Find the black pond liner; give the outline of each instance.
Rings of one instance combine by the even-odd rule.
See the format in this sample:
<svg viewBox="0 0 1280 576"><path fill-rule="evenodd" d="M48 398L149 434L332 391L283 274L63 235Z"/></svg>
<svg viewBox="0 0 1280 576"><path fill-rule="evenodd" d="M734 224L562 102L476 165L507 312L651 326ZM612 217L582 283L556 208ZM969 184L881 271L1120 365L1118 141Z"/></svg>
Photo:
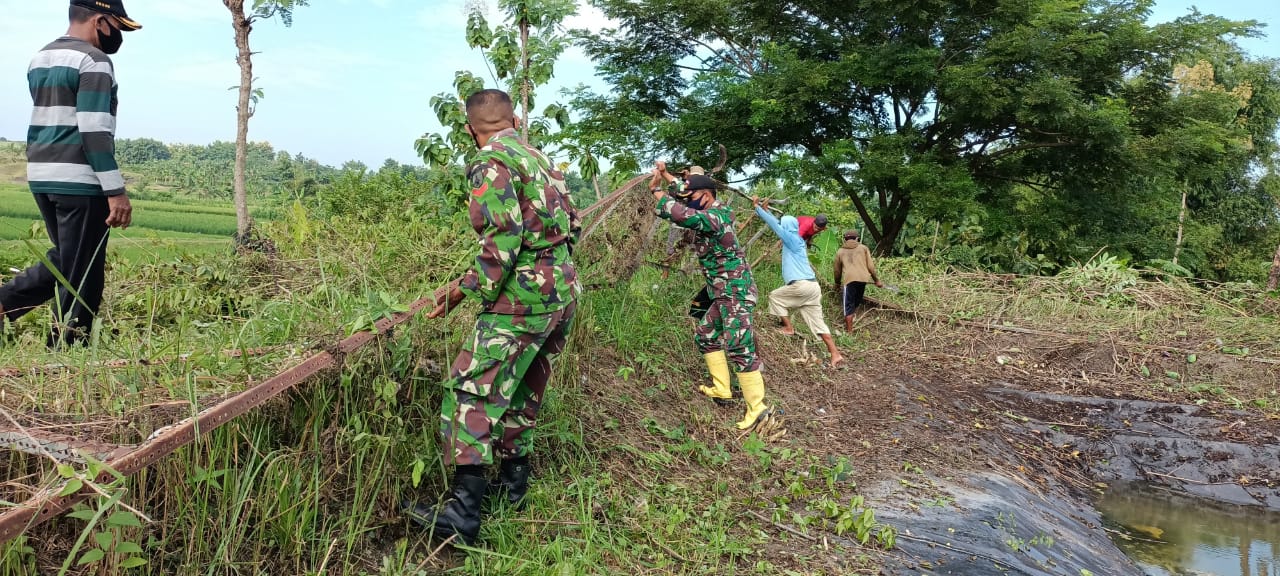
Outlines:
<svg viewBox="0 0 1280 576"><path fill-rule="evenodd" d="M1009 477L1004 471L988 470L955 479L930 478L933 486L953 499L944 505L901 509L890 482L882 486L885 498L874 498L879 519L899 530L898 548L884 567L884 574L947 574L960 576L1027 575L1110 576L1164 574L1133 562L1110 538L1118 532L1144 537L1176 533L1170 528L1135 522L1136 527L1107 521L1095 507L1096 493L1030 470L1022 477ZM1280 441L1265 432L1251 435L1250 442L1237 442L1229 432L1257 414L1210 410L1190 405L1031 393L998 387L987 394L992 401L1009 406L1053 406L1046 414L1075 414L1074 427L1057 426L1030 418L1020 424L1004 422L1001 432L1077 451L1091 479L1120 498L1134 483L1179 498L1177 506L1190 510L1227 510L1238 516L1268 518L1252 529L1270 531L1280 514ZM1250 545L1246 571L1226 572L1221 575L1275 576L1280 573L1273 558L1280 549L1280 537L1266 536ZM1017 462L1022 459L1005 441L980 441L980 448L996 461ZM1214 573L1167 563L1165 574L1182 576ZM1239 538L1222 537L1215 555L1231 542L1240 547ZM1136 552L1124 544L1145 565L1150 558ZM1239 555L1226 557L1241 567Z"/></svg>

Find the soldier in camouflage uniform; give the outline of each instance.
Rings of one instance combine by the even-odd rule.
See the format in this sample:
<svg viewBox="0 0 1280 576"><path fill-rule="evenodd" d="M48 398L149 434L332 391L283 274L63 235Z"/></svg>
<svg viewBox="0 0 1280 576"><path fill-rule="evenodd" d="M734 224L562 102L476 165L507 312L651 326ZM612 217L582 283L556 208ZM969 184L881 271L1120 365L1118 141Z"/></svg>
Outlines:
<svg viewBox="0 0 1280 576"><path fill-rule="evenodd" d="M405 503L408 516L443 538L456 534L464 543L474 543L480 528L480 503L489 488L484 467L501 459L498 480L492 487L518 507L527 491L533 432L554 359L564 348L580 290L571 254L581 226L566 187L564 177L544 154L518 137L511 98L500 90L484 90L467 99L468 128L481 150L468 173L473 189L469 207L471 224L479 236L480 249L472 269L463 276L458 287L442 298L429 317L441 317L470 295L482 303L473 336L453 363L442 403L441 428L445 463L456 467L451 498L439 507Z"/></svg>
<svg viewBox="0 0 1280 576"><path fill-rule="evenodd" d="M701 386L700 391L721 404L732 398L728 361L733 361L747 406L745 417L736 425L740 429L749 429L768 416L769 409L764 402L764 386L761 372L762 364L756 352L752 322L752 314L757 298L757 291L744 252L737 241L730 209L716 199L714 181L703 175L689 175L684 183L677 181L660 162L651 182L651 189L657 200L656 214L676 225L694 232L693 248L703 269L710 301L695 327L695 341L708 366L713 386Z"/></svg>

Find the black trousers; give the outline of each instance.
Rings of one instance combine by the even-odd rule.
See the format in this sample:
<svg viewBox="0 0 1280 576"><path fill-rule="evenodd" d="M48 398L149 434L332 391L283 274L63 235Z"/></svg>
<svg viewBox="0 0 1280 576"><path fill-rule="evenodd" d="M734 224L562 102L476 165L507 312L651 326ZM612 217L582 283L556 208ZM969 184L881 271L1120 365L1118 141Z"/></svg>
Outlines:
<svg viewBox="0 0 1280 576"><path fill-rule="evenodd" d="M0 304L9 320L14 320L57 296L55 322L72 331L66 336L74 340L76 332L87 332L101 304L105 275L105 260L109 230L106 221L109 211L106 197L51 194L33 194L54 247L47 254L48 259L78 293L79 299L58 282L54 274L41 262L29 268L0 288Z"/></svg>
<svg viewBox="0 0 1280 576"><path fill-rule="evenodd" d="M845 316L851 316L855 313L858 306L864 302L864 296L867 283L854 281L844 285L843 290L843 310Z"/></svg>

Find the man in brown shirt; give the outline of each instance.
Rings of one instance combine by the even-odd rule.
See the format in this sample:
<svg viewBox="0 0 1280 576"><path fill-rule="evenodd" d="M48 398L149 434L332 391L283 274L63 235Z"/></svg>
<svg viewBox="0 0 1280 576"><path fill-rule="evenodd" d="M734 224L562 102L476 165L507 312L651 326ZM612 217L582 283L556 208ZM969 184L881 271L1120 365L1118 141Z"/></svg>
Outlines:
<svg viewBox="0 0 1280 576"><path fill-rule="evenodd" d="M840 286L843 296L843 308L846 331L852 331L853 319L857 308L863 301L865 289L868 282L873 282L879 289L885 286L878 278L874 262L869 249L859 242L859 233L855 230L849 230L844 233L844 243L837 252L834 263L835 286Z"/></svg>

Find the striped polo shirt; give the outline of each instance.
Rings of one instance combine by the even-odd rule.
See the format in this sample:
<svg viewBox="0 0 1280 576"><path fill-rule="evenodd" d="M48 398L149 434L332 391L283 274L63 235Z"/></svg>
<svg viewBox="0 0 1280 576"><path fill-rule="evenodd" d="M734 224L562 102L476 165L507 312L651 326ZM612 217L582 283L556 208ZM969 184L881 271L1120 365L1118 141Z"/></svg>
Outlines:
<svg viewBox="0 0 1280 576"><path fill-rule="evenodd" d="M27 138L28 182L32 193L109 196L125 193L125 183L114 157L114 138L117 104L117 86L112 62L107 55L87 42L76 38L62 37L47 45L32 59L28 73L30 91L34 105Z"/></svg>

